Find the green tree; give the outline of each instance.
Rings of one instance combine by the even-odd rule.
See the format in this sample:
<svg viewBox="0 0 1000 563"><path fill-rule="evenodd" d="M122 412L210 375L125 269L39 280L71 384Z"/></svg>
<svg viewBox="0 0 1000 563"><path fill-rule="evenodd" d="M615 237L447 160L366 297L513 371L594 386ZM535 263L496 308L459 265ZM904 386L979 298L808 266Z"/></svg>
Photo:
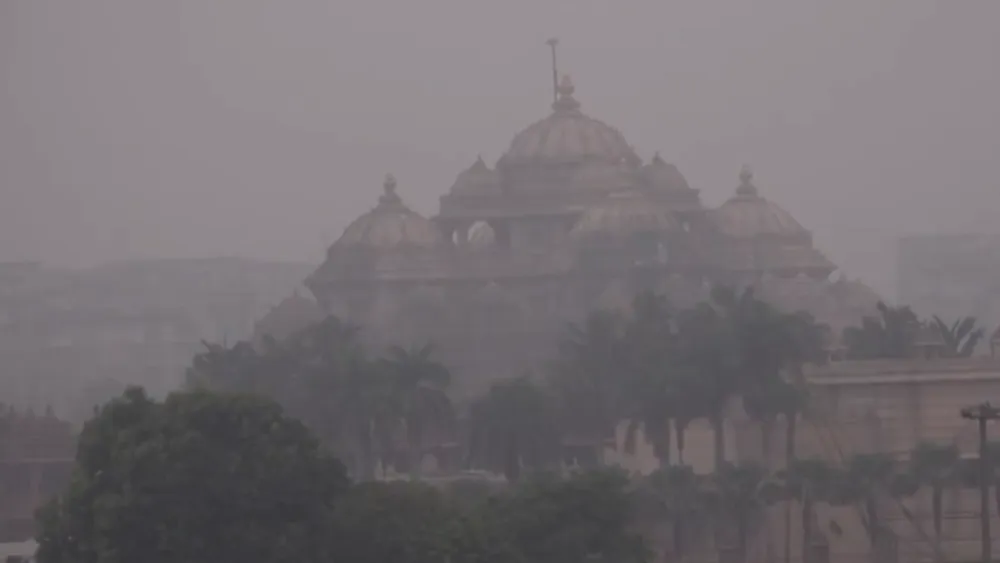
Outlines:
<svg viewBox="0 0 1000 563"><path fill-rule="evenodd" d="M892 534L882 522L879 511L879 499L897 497L913 490L912 486L897 470L895 461L888 454L856 454L848 460L837 493L839 502L859 502L863 508L865 527L873 550L881 549L885 542L892 540Z"/></svg>
<svg viewBox="0 0 1000 563"><path fill-rule="evenodd" d="M469 424L470 437L469 448L470 461L474 466L500 472L511 482L518 482L523 469L539 470L560 460L560 437L553 399L546 391L525 377L515 379L494 384L486 395L475 402L471 408Z"/></svg>
<svg viewBox="0 0 1000 563"><path fill-rule="evenodd" d="M623 380L626 376L625 355L621 318L607 311L597 311L588 315L583 325L570 325L558 343L557 358L549 371L548 386L557 402L557 408L566 437L591 449L596 461L608 437L614 436L615 427L623 419Z"/></svg>
<svg viewBox="0 0 1000 563"><path fill-rule="evenodd" d="M240 395L218 395L203 391L173 393L163 403L149 399L141 390L134 388L104 406L83 428L70 487L39 512L39 559L42 563L211 562L292 562L329 560L326 539L333 507L348 485L342 464L322 453L316 440L302 424L286 416L274 402Z"/></svg>
<svg viewBox="0 0 1000 563"><path fill-rule="evenodd" d="M942 531L943 507L943 494L946 489L958 486L961 481L961 469L959 452L957 447L953 445L940 445L929 443L919 443L911 453L909 469L917 484L930 488L934 531L936 538L940 539Z"/></svg>
<svg viewBox="0 0 1000 563"><path fill-rule="evenodd" d="M861 327L848 327L843 330L843 341L850 359L905 358L909 355L920 329L920 320L909 307L890 307L880 301L877 306L879 317L864 317Z"/></svg>
<svg viewBox="0 0 1000 563"><path fill-rule="evenodd" d="M768 478L768 474L763 467L753 464L734 465L726 463L711 479L712 505L717 523L727 522L736 524L737 546L741 561L747 561L749 537L752 532L752 524L760 519L766 506L777 500L779 493Z"/></svg>
<svg viewBox="0 0 1000 563"><path fill-rule="evenodd" d="M944 341L945 355L952 357L971 357L977 346L985 335L984 329L977 326L977 318L970 316L964 317L949 325L937 316L933 316L934 325Z"/></svg>
<svg viewBox="0 0 1000 563"><path fill-rule="evenodd" d="M685 403L687 379L674 358L675 346L674 312L664 296L651 293L640 293L633 302L633 313L624 330L623 346L624 352L616 379L621 388L624 416L628 420L625 448L628 453L633 453L640 427L651 444L661 467L671 463L672 434L676 433L678 451L683 464L684 432L690 421L702 414Z"/></svg>
<svg viewBox="0 0 1000 563"><path fill-rule="evenodd" d="M686 556L692 543L709 521L711 506L706 479L696 474L690 466L680 465L672 465L657 470L641 481L639 488L641 513L645 518L657 521L662 519L669 523L671 530L673 557L680 559Z"/></svg>
<svg viewBox="0 0 1000 563"><path fill-rule="evenodd" d="M633 532L635 508L628 478L618 470L596 470L582 472L566 478L541 474L529 479L493 504L491 518L507 535L509 543L515 545L526 561L534 563L578 563L586 560L628 563L643 563L646 559L647 551L641 537Z"/></svg>
<svg viewBox="0 0 1000 563"><path fill-rule="evenodd" d="M785 470L778 472L776 476L787 498L797 500L801 507L802 539L802 562L812 563L810 554L815 538L815 503L828 501L831 497L831 491L840 480L838 472L824 461L817 459L795 459ZM791 534L790 523L786 522L786 529L784 551L785 563L791 562Z"/></svg>
<svg viewBox="0 0 1000 563"><path fill-rule="evenodd" d="M677 347L677 360L679 368L690 374L683 400L695 408L712 424L714 431L714 448L715 464L718 469L725 460L725 438L724 415L731 399L738 394L737 378L740 366L736 338L731 326L720 312L710 304L704 302L693 309L681 312L678 316Z"/></svg>
<svg viewBox="0 0 1000 563"><path fill-rule="evenodd" d="M455 421L453 406L446 390L452 376L445 366L433 358L433 346L427 345L422 347L409 349L392 346L382 364L389 378L390 407L398 418L406 444L406 458L403 464L411 470L419 467L419 454L432 437L440 439L453 428Z"/></svg>
<svg viewBox="0 0 1000 563"><path fill-rule="evenodd" d="M523 558L515 545L508 540L506 530L492 526L493 520L486 511L493 507L484 503L470 507L459 504L455 498L422 482L366 482L356 486L337 504L331 542L336 548L336 558L357 563L382 563L388 561L403 563L477 562L504 563L520 563Z"/></svg>

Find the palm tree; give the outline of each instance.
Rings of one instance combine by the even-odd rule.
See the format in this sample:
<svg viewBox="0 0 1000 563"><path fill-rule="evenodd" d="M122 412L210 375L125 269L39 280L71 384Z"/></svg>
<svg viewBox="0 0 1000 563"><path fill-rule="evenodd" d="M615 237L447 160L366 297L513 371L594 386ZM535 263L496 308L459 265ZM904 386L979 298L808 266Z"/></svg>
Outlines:
<svg viewBox="0 0 1000 563"><path fill-rule="evenodd" d="M710 505L705 479L695 473L690 466L680 465L672 465L658 470L646 477L641 486L643 502L648 508L646 512L665 519L670 523L674 557L679 560L686 555L690 541L697 535L698 529L706 523Z"/></svg>
<svg viewBox="0 0 1000 563"><path fill-rule="evenodd" d="M675 335L673 313L664 297L651 293L641 293L633 301L633 316L626 325L622 339L622 355L618 380L622 389L623 413L629 422L626 435L625 448L630 454L634 449L638 428L643 427L645 436L652 444L656 456L662 467L670 464L671 436L671 424L683 410L684 397L678 386L678 370L673 357ZM678 438L682 441L683 432L678 425ZM684 446L678 443L679 452Z"/></svg>
<svg viewBox="0 0 1000 563"><path fill-rule="evenodd" d="M985 335L985 329L976 326L977 322L976 317L970 316L957 320L949 326L939 316L933 316L933 322L944 341L945 349L945 355L949 357L971 357L978 344Z"/></svg>
<svg viewBox="0 0 1000 563"><path fill-rule="evenodd" d="M884 540L890 539L892 535L886 535L887 530L881 522L878 502L880 498L901 496L902 494L913 490L906 481L904 476L897 473L895 461L887 454L878 453L874 454L857 454L848 460L838 488L838 500L843 503L860 502L863 508L865 526L873 550L881 550L884 546Z"/></svg>
<svg viewBox="0 0 1000 563"><path fill-rule="evenodd" d="M843 340L846 347L848 357L855 359L904 358L909 354L920 329L920 321L914 312L908 307L890 307L880 301L877 305L879 317L864 317L861 327L849 327L843 330Z"/></svg>
<svg viewBox="0 0 1000 563"><path fill-rule="evenodd" d="M486 395L473 404L470 415L470 439L469 448L470 462L475 466L500 472L511 482L518 482L524 468L539 469L559 459L560 437L552 400L545 391L526 377L495 383Z"/></svg>
<svg viewBox="0 0 1000 563"><path fill-rule="evenodd" d="M232 346L214 343L202 342L204 350L193 358L192 364L186 371L186 384L191 387L207 387L217 390L251 392L255 391L255 377L259 361L259 356L253 346L247 342L238 342Z"/></svg>
<svg viewBox="0 0 1000 563"><path fill-rule="evenodd" d="M407 449L405 464L412 470L419 467L419 459L414 459L414 450L418 451L425 446L428 432L435 434L440 438L443 433L450 431L454 423L454 412L447 391L451 376L447 367L433 359L433 347L428 344L421 347L406 349L396 346L390 348L382 363L390 380L388 384L394 411L398 417Z"/></svg>
<svg viewBox="0 0 1000 563"><path fill-rule="evenodd" d="M575 439L581 439L599 453L608 437L613 436L616 425L624 416L623 395L623 380L626 372L622 319L610 312L598 311L589 315L582 325L570 325L558 345L558 356L551 366L548 383L557 401L564 429Z"/></svg>
<svg viewBox="0 0 1000 563"><path fill-rule="evenodd" d="M393 407L390 380L387 373L369 358L361 343L359 329L334 317L329 318L294 335L285 343L286 353L294 360L295 370L290 376L295 381L288 398L288 407L306 421L320 437L348 459L353 459L351 465L356 476L361 479L373 479L379 449L386 451L391 450L391 440L398 421L398 414Z"/></svg>
<svg viewBox="0 0 1000 563"><path fill-rule="evenodd" d="M811 548L814 540L815 510L815 503L829 500L834 483L838 481L838 472L825 462L818 459L795 459L785 470L778 472L777 477L787 498L796 500L800 503L802 528L802 562L811 563ZM790 523L786 523L788 527L785 534L784 557L785 563L791 563L791 544Z"/></svg>
<svg viewBox="0 0 1000 563"><path fill-rule="evenodd" d="M770 442L773 425L779 417L784 417L786 422L785 446L786 452L786 466L794 456L794 446L797 416L805 403L805 393L796 386L778 377L764 381L744 393L743 405L747 415L758 422L761 428L761 446L762 456L765 464L771 464L771 451Z"/></svg>
<svg viewBox="0 0 1000 563"><path fill-rule="evenodd" d="M712 498L717 520L735 521L737 534L737 546L740 556L740 561L747 561L748 540L752 522L759 519L764 509L776 499L776 491L771 487L766 470L761 466L753 464L735 465L726 463L712 478L711 483Z"/></svg>
<svg viewBox="0 0 1000 563"><path fill-rule="evenodd" d="M737 393L737 375L740 365L735 336L730 326L720 312L710 304L704 303L691 310L683 312L678 318L677 351L678 366L692 377L686 379L688 384L683 400L711 422L714 429L714 445L715 467L720 468L725 459L724 413L730 401Z"/></svg>
<svg viewBox="0 0 1000 563"><path fill-rule="evenodd" d="M936 538L940 539L942 531L942 501L943 493L946 488L958 485L960 480L960 455L957 447L953 445L940 445L928 443L919 443L912 452L910 459L910 471L918 484L929 488L931 492L932 502L933 525Z"/></svg>

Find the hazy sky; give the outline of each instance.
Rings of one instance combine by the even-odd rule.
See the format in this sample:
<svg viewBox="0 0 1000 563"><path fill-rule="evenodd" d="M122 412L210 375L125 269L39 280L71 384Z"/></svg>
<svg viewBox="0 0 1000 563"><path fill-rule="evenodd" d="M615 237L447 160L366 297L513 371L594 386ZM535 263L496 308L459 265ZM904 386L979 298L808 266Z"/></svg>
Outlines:
<svg viewBox="0 0 1000 563"><path fill-rule="evenodd" d="M584 111L620 128L645 159L657 150L678 166L707 203L718 204L733 192L741 163L752 164L761 193L783 205L815 233L816 243L852 276L862 276L888 294L893 289L894 238L905 233L995 231L1000 202L1000 33L1000 2L993 0L507 0L493 3L470 0L0 0L0 259L39 259L53 263L84 264L116 258L235 255L316 262L350 219L374 204L385 172L397 174L401 195L421 212L434 213L438 198L479 152L492 164L519 129L547 114L551 93L547 37L559 36L561 69L573 75Z"/></svg>

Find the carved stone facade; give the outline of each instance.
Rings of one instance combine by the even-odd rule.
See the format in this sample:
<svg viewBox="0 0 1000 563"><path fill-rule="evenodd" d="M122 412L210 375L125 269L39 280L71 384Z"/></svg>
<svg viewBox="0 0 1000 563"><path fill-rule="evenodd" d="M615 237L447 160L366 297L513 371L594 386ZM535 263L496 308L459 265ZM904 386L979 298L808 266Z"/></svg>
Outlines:
<svg viewBox="0 0 1000 563"><path fill-rule="evenodd" d="M786 211L760 194L748 168L741 172L735 195L719 208L708 210L677 168L657 155L645 164L618 130L583 113L569 78L563 78L551 114L518 133L493 169L478 158L440 199L439 215L426 219L407 207L397 192L396 180L389 176L375 208L353 222L329 249L325 262L305 281L324 313L339 315L362 326L377 343L415 343L432 339L461 380L460 394L479 392L493 378L521 374L552 354L554 339L568 321L577 321L596 307L626 307L634 294L647 289L665 293L679 307L705 299L713 284L758 287L760 293L780 306L806 309L838 329L873 311L877 296L861 283L830 279L836 267L814 247L811 234Z"/></svg>

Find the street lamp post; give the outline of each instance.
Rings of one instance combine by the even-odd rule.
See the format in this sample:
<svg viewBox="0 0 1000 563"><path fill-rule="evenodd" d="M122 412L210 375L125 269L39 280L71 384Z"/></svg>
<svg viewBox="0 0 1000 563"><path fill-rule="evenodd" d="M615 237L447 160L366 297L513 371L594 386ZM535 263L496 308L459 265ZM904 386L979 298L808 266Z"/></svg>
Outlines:
<svg viewBox="0 0 1000 563"><path fill-rule="evenodd" d="M977 421L979 430L979 459L980 481L980 496L981 514L980 512L982 556L983 563L992 563L991 544L989 489L990 485L991 465L987 449L987 421L1000 419L1000 408L994 407L987 402L982 404L961 409L961 416L966 419Z"/></svg>

